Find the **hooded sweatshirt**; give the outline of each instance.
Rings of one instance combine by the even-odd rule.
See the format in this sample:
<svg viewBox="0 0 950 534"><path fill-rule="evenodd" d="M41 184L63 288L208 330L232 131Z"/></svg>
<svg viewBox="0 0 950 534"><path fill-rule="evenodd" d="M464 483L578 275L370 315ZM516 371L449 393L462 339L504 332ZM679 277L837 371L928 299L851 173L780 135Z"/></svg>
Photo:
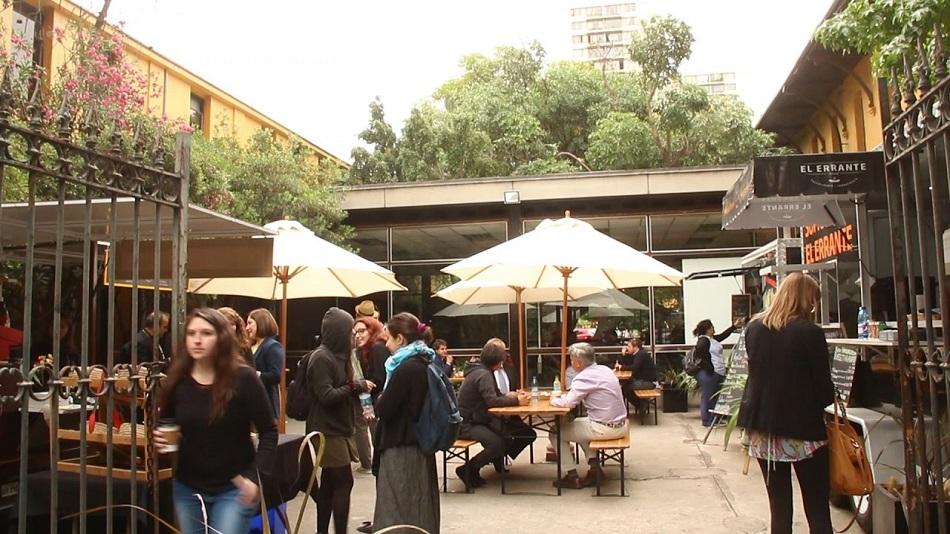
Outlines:
<svg viewBox="0 0 950 534"><path fill-rule="evenodd" d="M333 306L326 313L322 321L321 336L321 344L311 357L307 370L307 380L313 394L314 402L306 421L306 432L319 431L330 437L338 436L349 437L354 434L354 413L358 394L363 389L361 383L355 379L351 363L351 344L354 319L349 313Z"/></svg>

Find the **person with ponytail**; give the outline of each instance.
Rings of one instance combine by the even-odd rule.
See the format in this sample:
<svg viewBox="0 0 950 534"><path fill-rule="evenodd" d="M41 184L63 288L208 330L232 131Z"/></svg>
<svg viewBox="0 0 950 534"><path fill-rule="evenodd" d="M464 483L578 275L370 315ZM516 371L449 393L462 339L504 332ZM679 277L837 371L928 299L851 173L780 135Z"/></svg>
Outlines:
<svg viewBox="0 0 950 534"><path fill-rule="evenodd" d="M392 525L412 525L423 529L432 534L438 534L440 527L439 493L435 455L425 453L419 448L415 427L428 392L427 366L437 357L428 345L432 340L432 330L411 314L406 312L394 315L385 326L389 337L386 346L392 354L385 362L385 379L376 406L377 426L373 469L377 477L377 493L373 527L376 531Z"/></svg>
<svg viewBox="0 0 950 534"><path fill-rule="evenodd" d="M184 534L197 534L209 531L243 534L249 531L250 518L259 513L260 487L258 472L270 473L277 445L277 430L264 385L253 370L244 363L227 319L217 310L202 308L192 312L186 320L182 356L173 359L171 369L163 385L160 406L160 428L173 423L180 428L177 465L174 476L173 495L179 527ZM161 453L176 437L156 429L154 436L156 447ZM256 452L250 436L252 424L258 433L259 443Z"/></svg>

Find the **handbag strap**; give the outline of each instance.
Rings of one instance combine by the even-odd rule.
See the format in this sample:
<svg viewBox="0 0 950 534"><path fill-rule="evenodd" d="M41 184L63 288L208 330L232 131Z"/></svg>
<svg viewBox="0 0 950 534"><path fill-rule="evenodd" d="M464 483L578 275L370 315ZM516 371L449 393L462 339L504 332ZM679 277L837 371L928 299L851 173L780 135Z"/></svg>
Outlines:
<svg viewBox="0 0 950 534"><path fill-rule="evenodd" d="M864 499L869 497L866 495L862 495L859 500L854 507L854 510L851 518L847 524L841 529L837 529L832 525L834 532L841 534L849 530L851 526L855 523L858 515L858 511Z"/></svg>

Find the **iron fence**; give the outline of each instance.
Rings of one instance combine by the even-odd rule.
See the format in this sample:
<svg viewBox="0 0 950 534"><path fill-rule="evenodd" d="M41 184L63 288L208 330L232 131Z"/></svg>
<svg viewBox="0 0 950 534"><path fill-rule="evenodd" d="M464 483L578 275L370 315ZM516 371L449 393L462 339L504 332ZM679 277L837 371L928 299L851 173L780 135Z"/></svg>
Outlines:
<svg viewBox="0 0 950 534"><path fill-rule="evenodd" d="M933 43L918 42L916 58L904 57L903 72L893 72L887 81L890 99L890 120L885 127L884 149L886 162L888 207L891 225L900 353L900 392L903 400L901 413L904 435L905 511L910 532L947 532L944 484L948 481L947 415L950 411L948 352L950 338L943 322L950 320L950 289L947 278L948 257L943 236L948 232L950 161L950 78L940 29L936 27Z"/></svg>
<svg viewBox="0 0 950 534"><path fill-rule="evenodd" d="M57 533L60 521L69 520L84 534L92 520L105 522L92 530L137 532L142 522L159 513L159 467L150 436L157 409L152 399L162 375L160 365L142 365L134 337L143 326L158 330L161 313L156 313L152 326L140 324L140 303L151 299L151 311L161 312L162 242L172 242L170 313L171 339L178 339L185 313L185 262L190 153L190 134L178 133L174 154L168 154L161 134L136 131L129 137L91 112L80 121L61 110L53 129L40 119L38 104L29 114L35 119L24 123L13 118L10 87L6 75L0 90L0 263L22 267L21 293L14 300L23 310L8 310L15 328L22 331L22 356L19 363L0 364L0 438L6 451L18 450L14 458L2 458L4 465L16 465L16 478L4 486L17 499L7 512L21 534L47 529L35 517L49 515L48 532ZM61 336L50 333L50 355L36 360L37 339L46 327L36 323L40 296L51 296L52 325L60 325L67 315L74 317L78 334L77 361L66 361ZM103 280L116 280L116 262L112 256L120 240L131 240L132 273L129 314L119 313L115 282L103 287ZM63 255L65 246L81 248L81 294L77 309L63 309L64 288L63 271L80 254ZM117 327L127 327L133 337L129 362L116 362ZM33 281L42 257L51 258L53 277L43 289ZM117 200L128 197L134 200L131 219L118 217ZM140 265L139 253L150 242L154 247L154 265ZM108 218L93 217L93 200L109 202ZM79 205L83 216L67 221L67 204ZM115 428L113 417L120 412L129 425ZM106 423L102 428L87 423L93 414ZM41 231L56 235L50 242L37 239ZM48 445L34 427L46 425ZM48 454L48 469L33 453ZM48 514L36 509L48 497ZM17 190L25 192L24 198L14 199ZM13 218L14 211L26 214L24 218ZM158 336L154 337L153 354L157 352Z"/></svg>

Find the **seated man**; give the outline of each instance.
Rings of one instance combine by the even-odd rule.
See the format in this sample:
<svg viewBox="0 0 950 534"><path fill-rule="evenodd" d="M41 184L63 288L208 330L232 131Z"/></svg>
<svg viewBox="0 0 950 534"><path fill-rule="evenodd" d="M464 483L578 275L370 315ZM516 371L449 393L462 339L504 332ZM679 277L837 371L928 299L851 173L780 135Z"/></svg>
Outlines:
<svg viewBox="0 0 950 534"><path fill-rule="evenodd" d="M623 353L619 361L621 369L632 372L632 378L622 386L624 395L630 403L636 405L638 401L633 390L650 390L655 389L658 376L655 363L649 352L643 349L642 341L638 339L630 339L623 348Z"/></svg>
<svg viewBox="0 0 950 534"><path fill-rule="evenodd" d="M488 412L489 408L503 406L528 405L530 398L526 393L511 392L504 395L500 392L495 381L494 372L502 367L506 354L504 346L490 341L482 349L479 362L467 367L458 396L459 409L463 419L459 437L478 441L484 448L467 463L457 468L456 473L467 487L477 487L486 483L479 475L480 469L489 463L495 463L496 470L503 469L503 459L506 454L513 459L534 441L537 433L517 417L497 417Z"/></svg>
<svg viewBox="0 0 950 534"><path fill-rule="evenodd" d="M564 488L579 488L595 485L599 468L596 456L591 456L589 445L592 440L617 439L627 435L627 412L619 382L612 369L595 363L595 349L589 343L577 343L568 348L572 367L577 373L572 382L570 391L564 396L552 399L551 404L555 406L573 408L582 402L587 412L587 417L579 417L570 422L563 421L560 434L561 448L562 453L559 459L563 470L565 457L572 458L569 447L571 442L577 443L583 450L590 467L583 479L579 478L576 461L572 459L573 466L561 480L555 481L555 485ZM553 444L554 434L548 435Z"/></svg>

